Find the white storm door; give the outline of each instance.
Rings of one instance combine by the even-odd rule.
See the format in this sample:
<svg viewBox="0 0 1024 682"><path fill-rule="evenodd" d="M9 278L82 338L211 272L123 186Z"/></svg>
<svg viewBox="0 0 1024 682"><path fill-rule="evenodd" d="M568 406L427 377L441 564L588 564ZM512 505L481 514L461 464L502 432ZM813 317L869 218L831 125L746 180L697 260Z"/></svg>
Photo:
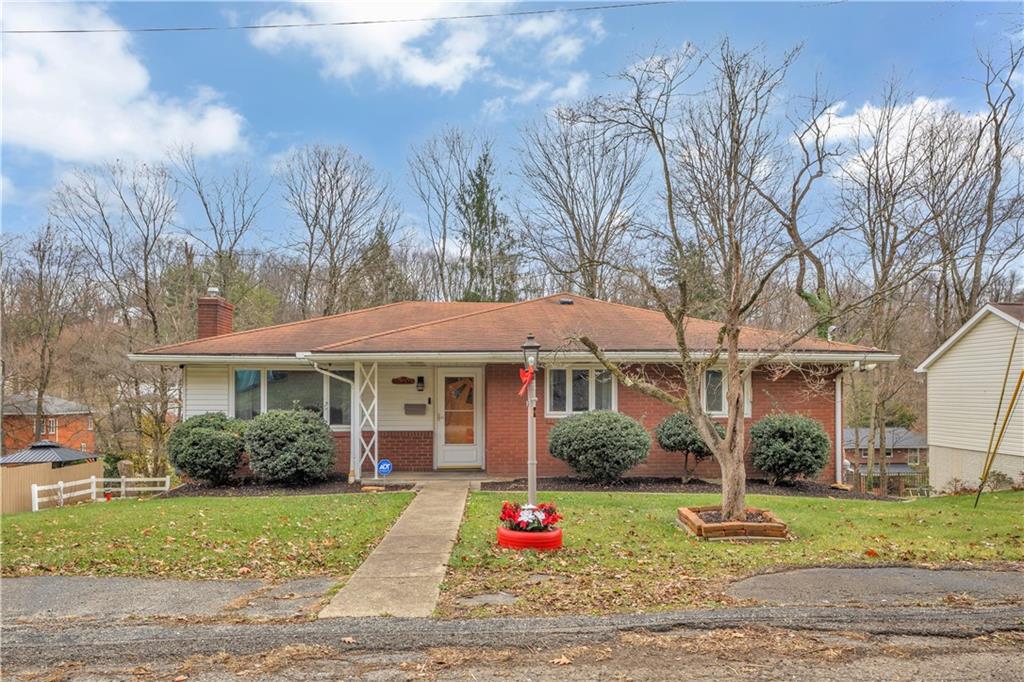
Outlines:
<svg viewBox="0 0 1024 682"><path fill-rule="evenodd" d="M483 450L482 373L480 369L456 369L444 368L438 370L435 433L438 455L437 468L477 468L483 466Z"/></svg>

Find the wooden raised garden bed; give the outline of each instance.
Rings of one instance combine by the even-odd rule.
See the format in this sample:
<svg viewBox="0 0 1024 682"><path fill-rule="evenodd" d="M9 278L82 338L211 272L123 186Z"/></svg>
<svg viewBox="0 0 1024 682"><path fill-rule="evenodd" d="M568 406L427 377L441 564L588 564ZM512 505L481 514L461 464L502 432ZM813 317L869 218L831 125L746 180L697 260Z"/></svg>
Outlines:
<svg viewBox="0 0 1024 682"><path fill-rule="evenodd" d="M722 509L718 506L684 507L678 508L678 523L690 533L703 540L757 540L780 541L788 539L787 525L766 509L747 508L748 521L723 521L707 520L701 517L712 517Z"/></svg>

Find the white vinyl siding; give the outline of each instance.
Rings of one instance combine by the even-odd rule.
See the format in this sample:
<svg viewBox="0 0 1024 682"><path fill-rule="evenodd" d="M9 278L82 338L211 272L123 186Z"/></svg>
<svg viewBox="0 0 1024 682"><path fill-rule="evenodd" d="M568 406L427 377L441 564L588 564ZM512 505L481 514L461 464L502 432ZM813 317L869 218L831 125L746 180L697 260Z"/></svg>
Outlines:
<svg viewBox="0 0 1024 682"><path fill-rule="evenodd" d="M379 431L433 431L433 405L428 403L433 395L433 368L419 366L415 367L379 367ZM406 414L406 404L415 406L410 411L424 410L423 415ZM394 379L411 378L414 384L393 383ZM422 391L417 390L416 379L423 376L424 384Z"/></svg>
<svg viewBox="0 0 1024 682"><path fill-rule="evenodd" d="M229 413L229 392L231 388L230 377L227 366L191 366L185 368L184 387L184 417L188 418L196 415L215 412Z"/></svg>
<svg viewBox="0 0 1024 682"><path fill-rule="evenodd" d="M930 448L937 446L984 453L987 449L1015 331L1013 323L989 313L933 363L927 370L928 443ZM1019 404L1011 417L998 453L1021 458L1018 470L1024 470L1024 408ZM1014 353L1000 423L1016 379L1024 365L1024 331L1022 331ZM930 455L929 466L941 465Z"/></svg>

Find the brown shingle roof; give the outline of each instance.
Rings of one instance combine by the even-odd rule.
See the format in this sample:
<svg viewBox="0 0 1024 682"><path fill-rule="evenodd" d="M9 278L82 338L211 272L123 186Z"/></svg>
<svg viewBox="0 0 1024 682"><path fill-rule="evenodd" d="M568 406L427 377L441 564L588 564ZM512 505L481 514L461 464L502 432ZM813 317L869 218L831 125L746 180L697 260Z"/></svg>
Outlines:
<svg viewBox="0 0 1024 682"><path fill-rule="evenodd" d="M1000 302L996 303L992 303L992 306L1020 321L1024 321L1024 302L1020 303L1015 303Z"/></svg>
<svg viewBox="0 0 1024 682"><path fill-rule="evenodd" d="M400 329L371 334L315 348L313 352L348 353L412 352L518 352L526 334L533 333L544 349L568 348L566 340L579 335L587 335L605 351L670 351L676 349L674 329L660 312L568 294L558 294L486 310L473 311L447 319L417 324ZM693 350L714 349L721 323L689 317L686 330L687 342ZM743 350L760 350L780 343L784 335L778 332L746 326L739 337ZM831 352L874 350L862 346L831 342L815 338L806 338L799 342L794 350ZM570 306L561 301L572 301Z"/></svg>
<svg viewBox="0 0 1024 682"><path fill-rule="evenodd" d="M260 328L214 337L152 348L142 353L156 355L282 355L289 356L327 344L433 320L443 319L468 312L501 307L508 303L447 303L411 301L391 304L323 317Z"/></svg>
<svg viewBox="0 0 1024 682"><path fill-rule="evenodd" d="M607 351L674 351L674 330L660 312L568 294L559 294L517 303L460 303L406 302L151 349L146 355L292 355L298 352L349 353L518 352L527 333L533 333L547 351L566 347L567 339L584 333ZM693 350L714 349L720 323L690 317L687 324L687 340ZM741 331L741 346L746 350L768 349L783 338L782 333L747 326ZM829 352L876 350L862 346L805 338L792 348L796 351ZM573 301L571 305L561 304L563 300Z"/></svg>

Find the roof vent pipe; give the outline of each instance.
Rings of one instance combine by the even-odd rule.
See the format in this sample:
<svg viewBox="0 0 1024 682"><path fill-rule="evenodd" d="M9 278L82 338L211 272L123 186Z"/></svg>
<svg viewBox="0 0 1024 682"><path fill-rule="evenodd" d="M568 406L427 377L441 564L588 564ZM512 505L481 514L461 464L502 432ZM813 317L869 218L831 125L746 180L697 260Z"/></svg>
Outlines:
<svg viewBox="0 0 1024 682"><path fill-rule="evenodd" d="M560 305L573 305L574 303L573 299L566 297L562 297L558 301Z"/></svg>

